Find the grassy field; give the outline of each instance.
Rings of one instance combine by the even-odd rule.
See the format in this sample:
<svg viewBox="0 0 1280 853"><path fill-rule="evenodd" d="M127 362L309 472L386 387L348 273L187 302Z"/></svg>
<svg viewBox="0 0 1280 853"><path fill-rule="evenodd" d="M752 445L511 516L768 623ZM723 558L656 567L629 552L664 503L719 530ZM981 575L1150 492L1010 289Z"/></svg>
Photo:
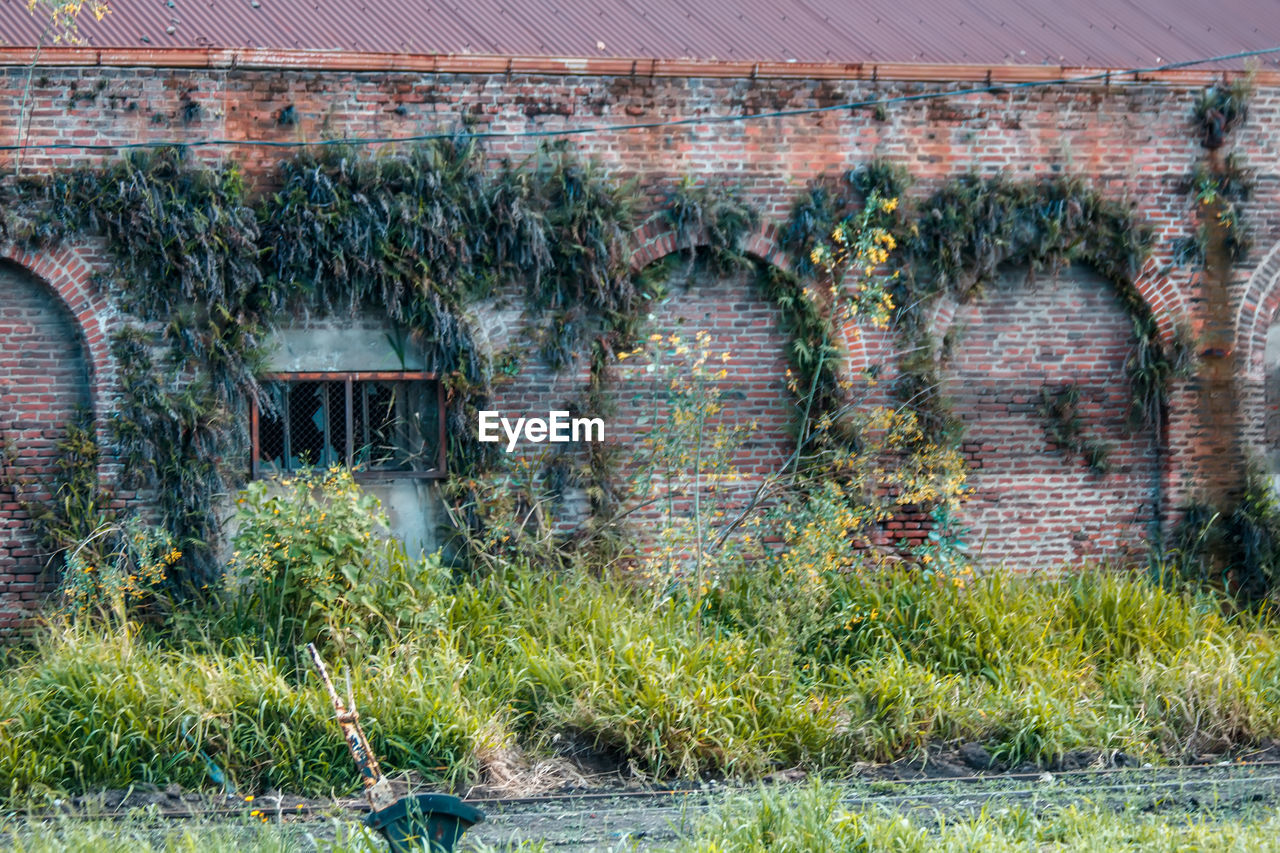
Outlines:
<svg viewBox="0 0 1280 853"><path fill-rule="evenodd" d="M1094 569L1052 580L999 573L965 580L878 569L786 578L767 567L720 576L698 605L619 580L522 568L461 580L444 571L427 572L418 588L415 621L362 650L348 650L351 680L375 748L391 771L413 771L430 783L462 790L475 783L503 783L516 790L530 765L571 743L592 748L596 758L653 778L756 777L798 766L836 776L862 761L884 761L919 753L932 743L976 741L1009 766L1030 762L1048 765L1073 748L1119 751L1139 761L1161 762L1241 748L1280 734L1280 644L1273 624L1254 614L1236 612L1214 594L1162 587L1141 576ZM358 781L318 684L295 654L225 625L211 611L159 630L85 623L50 627L33 650L14 657L0 686L0 793L15 806L69 793L145 783L211 787L198 747L226 770L241 791L274 789L318 796L354 791Z"/></svg>
<svg viewBox="0 0 1280 853"><path fill-rule="evenodd" d="M1141 813L1075 806L1038 811L1014 806L983 812L974 818L948 821L906 814L887 808L861 812L840 807L837 789L814 786L795 792L759 792L704 820L695 837L677 847L683 853L726 853L742 851L899 851L903 853L943 853L967 851L1130 851L1134 850L1241 851L1280 850L1280 814L1273 810L1218 819L1211 814L1196 816Z"/></svg>

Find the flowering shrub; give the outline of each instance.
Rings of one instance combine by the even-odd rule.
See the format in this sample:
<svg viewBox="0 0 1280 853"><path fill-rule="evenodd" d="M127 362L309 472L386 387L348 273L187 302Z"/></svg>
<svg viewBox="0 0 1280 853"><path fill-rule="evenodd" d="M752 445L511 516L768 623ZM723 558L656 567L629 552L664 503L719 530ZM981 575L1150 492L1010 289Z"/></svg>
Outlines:
<svg viewBox="0 0 1280 853"><path fill-rule="evenodd" d="M64 576L60 588L60 600L66 611L73 615L112 615L124 620L150 600L166 579L168 571L183 557L166 530L146 525L134 517L121 524L103 524L76 546L66 551Z"/></svg>
<svg viewBox="0 0 1280 853"><path fill-rule="evenodd" d="M653 375L646 422L651 428L633 455L631 492L643 500L652 495L664 518L652 549L643 564L647 578L666 581L657 585L659 591L673 592L677 579L689 580L694 602L699 601L713 581L709 568L726 540L718 534L734 505L734 494L743 478L734 461L735 453L756 426L727 419L722 398L722 383L728 376L729 352L713 352L710 332L701 329L691 340L678 334L652 334L644 346L619 356L622 360L645 352L650 360L645 370Z"/></svg>
<svg viewBox="0 0 1280 853"><path fill-rule="evenodd" d="M227 578L253 621L268 640L289 648L308 642L337 641L347 632L365 633L370 626L353 617L358 613L366 615L375 603L366 597L368 580L377 570L386 544L374 534L388 523L377 497L362 493L349 470L336 465L326 470L309 469L277 479L253 481L238 496L233 554Z"/></svg>
<svg viewBox="0 0 1280 853"><path fill-rule="evenodd" d="M896 238L881 223L882 216L894 213L898 206L897 198L885 199L873 192L860 211L836 224L830 234L829 240L817 240L809 252L809 259L822 282L829 288L832 302L837 308L837 320L846 321L861 318L878 328L887 328L895 306L889 289L900 274L882 272L897 244Z"/></svg>

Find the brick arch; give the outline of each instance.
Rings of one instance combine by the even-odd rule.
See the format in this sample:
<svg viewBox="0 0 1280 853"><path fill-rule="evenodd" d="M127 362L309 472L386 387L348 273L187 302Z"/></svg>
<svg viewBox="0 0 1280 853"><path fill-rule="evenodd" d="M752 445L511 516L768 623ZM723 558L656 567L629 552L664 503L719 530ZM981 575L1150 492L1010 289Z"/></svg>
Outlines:
<svg viewBox="0 0 1280 853"><path fill-rule="evenodd" d="M680 244L674 229L665 219L656 217L633 231L631 244L635 247L629 264L633 271L638 271L677 251L689 248ZM780 245L778 225L771 221L761 221L745 239L745 253L752 258L785 271L791 268L790 258ZM838 330L844 347L849 371L855 375L870 367L871 361L863 336L856 328L846 327ZM707 246L705 235L697 235L694 241L695 247Z"/></svg>
<svg viewBox="0 0 1280 853"><path fill-rule="evenodd" d="M105 387L105 380L114 373L108 338L109 303L92 282L93 267L80 248L66 245L36 253L11 242L0 246L0 258L18 265L44 284L58 299L74 320L88 361L90 402L101 442L107 406L99 389Z"/></svg>
<svg viewBox="0 0 1280 853"><path fill-rule="evenodd" d="M1267 254L1250 277L1237 311L1234 333L1234 348L1237 360L1246 377L1261 380L1265 374L1265 360L1266 340L1269 329L1280 314L1280 241Z"/></svg>
<svg viewBox="0 0 1280 853"><path fill-rule="evenodd" d="M689 247L680 245L675 230L668 221L660 217L655 217L632 231L631 244L634 248L629 265L633 271L638 271L676 251ZM745 250L747 255L785 270L790 269L790 260L782 249L778 239L779 228L774 222L761 222L746 238ZM704 234L695 235L694 246L700 247L708 245Z"/></svg>
<svg viewBox="0 0 1280 853"><path fill-rule="evenodd" d="M1159 336L1163 342L1169 343L1173 340L1175 323L1178 318L1186 316L1186 308L1180 285L1152 258L1146 262L1133 283L1135 288L1155 319ZM929 331L937 340L942 340L952 324L958 305L955 298L944 293L934 306L930 317Z"/></svg>

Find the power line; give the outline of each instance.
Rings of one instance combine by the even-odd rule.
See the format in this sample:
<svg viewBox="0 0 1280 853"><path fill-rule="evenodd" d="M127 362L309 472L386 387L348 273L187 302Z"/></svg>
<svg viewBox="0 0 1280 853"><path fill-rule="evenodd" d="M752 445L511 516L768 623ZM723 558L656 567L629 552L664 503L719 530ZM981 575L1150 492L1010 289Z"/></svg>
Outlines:
<svg viewBox="0 0 1280 853"><path fill-rule="evenodd" d="M463 132L462 136L475 139L568 138L601 134L697 125L715 125L808 115L991 92L995 90L1013 90L1078 84L1179 69L1199 65L1280 53L1279 46L1140 68L1098 72L1082 76L1004 84L986 84L975 87L928 92L823 106L791 109L751 114L695 117L623 124L597 124L578 127L541 130ZM0 151L70 150L103 151L176 147L192 148L229 146L279 148L400 144L454 138L460 134L453 132L436 132L425 134L379 137L346 137L316 140L284 141L280 140L207 138L183 141L176 140L102 144L86 143L62 143L14 144L0 146Z"/></svg>

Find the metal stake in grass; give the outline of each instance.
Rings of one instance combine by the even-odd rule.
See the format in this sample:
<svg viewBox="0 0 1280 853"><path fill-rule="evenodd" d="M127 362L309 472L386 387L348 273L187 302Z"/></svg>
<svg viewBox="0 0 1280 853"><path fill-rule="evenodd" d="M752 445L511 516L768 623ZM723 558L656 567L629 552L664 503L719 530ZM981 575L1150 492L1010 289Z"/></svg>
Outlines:
<svg viewBox="0 0 1280 853"><path fill-rule="evenodd" d="M307 649L334 706L336 718L358 770L371 811L365 823L385 836L392 853L405 853L426 848L448 852L467 828L484 819L484 814L455 797L442 794L424 794L395 798L388 778L383 774L361 726L348 676L346 704L334 688L326 667L314 645L309 643Z"/></svg>

